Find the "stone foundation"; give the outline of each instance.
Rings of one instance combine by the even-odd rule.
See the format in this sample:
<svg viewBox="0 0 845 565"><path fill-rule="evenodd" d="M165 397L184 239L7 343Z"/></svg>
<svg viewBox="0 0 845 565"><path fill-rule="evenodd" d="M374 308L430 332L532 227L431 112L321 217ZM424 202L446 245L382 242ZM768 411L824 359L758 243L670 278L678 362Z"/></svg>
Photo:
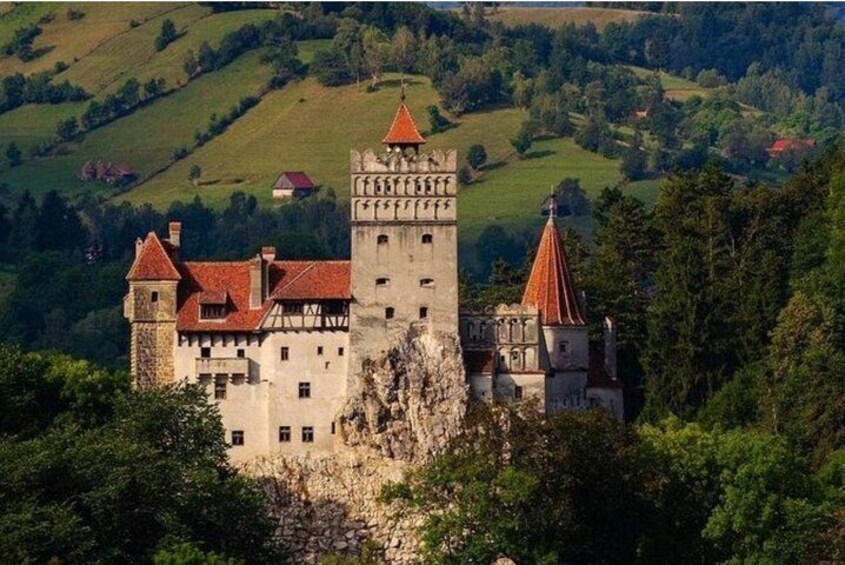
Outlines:
<svg viewBox="0 0 845 565"><path fill-rule="evenodd" d="M385 484L401 480L407 472L441 452L462 428L468 400L468 391L457 336L431 336L426 334L405 339L383 355L364 364L365 369L357 379L339 419L341 443L333 453L324 455L280 456L252 461L243 467L246 472L259 478L268 496L272 510L279 522L278 535L297 563L316 563L327 554L357 555L366 543L373 545L385 562L402 564L417 562L420 544L415 533L424 518L378 500Z"/></svg>

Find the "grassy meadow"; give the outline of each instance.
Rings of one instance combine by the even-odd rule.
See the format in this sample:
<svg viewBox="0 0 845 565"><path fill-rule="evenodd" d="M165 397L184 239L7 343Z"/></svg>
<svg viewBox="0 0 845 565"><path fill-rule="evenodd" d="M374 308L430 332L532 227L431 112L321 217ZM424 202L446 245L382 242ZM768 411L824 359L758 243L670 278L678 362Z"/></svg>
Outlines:
<svg viewBox="0 0 845 565"><path fill-rule="evenodd" d="M508 26L513 26L529 24L539 24L554 28L571 23L578 25L584 25L592 23L600 30L610 23L619 23L633 21L648 13L646 12L631 10L621 10L591 7L569 7L565 8L553 7L541 7L510 6L498 8L495 12L488 9L487 14L488 19L501 22Z"/></svg>

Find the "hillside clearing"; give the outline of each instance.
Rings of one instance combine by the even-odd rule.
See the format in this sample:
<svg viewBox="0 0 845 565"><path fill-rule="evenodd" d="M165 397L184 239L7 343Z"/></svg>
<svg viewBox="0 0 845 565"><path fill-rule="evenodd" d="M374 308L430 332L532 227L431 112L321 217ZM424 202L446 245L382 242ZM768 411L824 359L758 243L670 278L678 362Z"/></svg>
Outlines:
<svg viewBox="0 0 845 565"><path fill-rule="evenodd" d="M75 3L36 4L38 9L27 8L21 18L16 16L17 10L31 4L20 4L0 19L0 28L4 34L11 34L16 29L30 23L35 23L43 16L51 13L53 20L39 25L44 32L35 38L33 47L36 51L40 48L49 49L46 53L29 62L23 62L16 56L0 58L0 77L18 72L25 74L52 70L56 62L62 61L70 65L86 56L102 44L129 29L130 20L141 22L167 12L177 11L188 5L182 4L153 2L145 3L114 3L103 9L92 3L79 2ZM70 9L82 12L86 15L78 20L70 20L67 13ZM204 12L209 10L196 6L196 10ZM10 17L15 23L4 23Z"/></svg>

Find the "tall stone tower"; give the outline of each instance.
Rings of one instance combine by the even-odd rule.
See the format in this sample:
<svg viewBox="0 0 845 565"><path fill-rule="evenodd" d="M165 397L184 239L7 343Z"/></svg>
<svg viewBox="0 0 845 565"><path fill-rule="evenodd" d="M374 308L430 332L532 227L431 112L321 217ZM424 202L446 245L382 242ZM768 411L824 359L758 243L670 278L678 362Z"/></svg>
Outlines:
<svg viewBox="0 0 845 565"><path fill-rule="evenodd" d="M130 323L131 330L130 347L130 368L136 387L147 388L171 383L175 380L174 355L176 337L177 285L181 277L172 260L178 252L181 225L174 221L170 225L170 239L163 242L151 231L143 241L139 239L136 244L136 258L127 276L129 291L124 300L124 315Z"/></svg>
<svg viewBox="0 0 845 565"><path fill-rule="evenodd" d="M352 301L350 314L351 376L358 372L365 357L384 350L409 331L458 334L457 238L457 154L455 150L422 153L419 148L427 142L419 132L402 95L402 101L383 143L386 148L380 153L351 151L351 285Z"/></svg>

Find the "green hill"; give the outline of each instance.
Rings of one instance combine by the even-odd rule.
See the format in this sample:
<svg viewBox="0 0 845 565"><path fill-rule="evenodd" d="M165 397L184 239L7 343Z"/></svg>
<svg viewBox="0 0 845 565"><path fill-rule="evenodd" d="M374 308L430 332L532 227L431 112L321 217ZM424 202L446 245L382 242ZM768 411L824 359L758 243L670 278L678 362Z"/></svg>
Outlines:
<svg viewBox="0 0 845 565"><path fill-rule="evenodd" d="M272 70L260 62L262 50L247 52L222 69L189 82L182 67L188 50L196 52L205 40L215 48L224 34L246 23L258 23L276 16L277 10L251 10L219 13L195 4L123 4L114 12L111 4L42 4L16 6L0 15L0 30L7 35L23 24L54 14L33 46L50 45L54 49L27 64L9 56L0 60L0 75L41 71L60 59L73 63L55 78L83 86L100 101L132 77L142 81L163 76L173 92L68 144L57 155L27 160L19 167L0 166L0 181L13 193L29 190L38 196L53 188L73 196L89 191L137 204L148 203L163 209L175 200L188 200L197 195L213 205L223 205L235 189L255 195L262 205L271 205L270 185L281 170L304 170L324 187L333 187L340 198L347 198L349 149L377 148L398 104L398 76L385 75L378 90L369 94L361 84L327 89L310 78L264 94L260 103L230 125L226 131L178 162L170 161L175 149L193 145L195 132L206 130L211 113L224 114L243 97L258 95L265 86ZM452 119L454 126L443 133L429 137L429 147L456 147L463 156L473 143L485 144L491 165L459 195L463 255L471 259L475 241L484 227L494 222L513 229L535 228L540 224L539 205L552 185L567 177L577 177L590 195L617 182L619 163L582 150L569 139L538 140L526 159L517 159L509 143L527 114L511 107L475 112ZM57 121L82 114L89 102L52 105L28 105L0 115L0 150L13 141L27 154L32 147L54 139ZM113 186L80 181L76 176L85 161L98 159L127 164L140 175L140 182L129 191L116 197ZM408 101L421 129L428 128L426 106L439 103L439 97L425 77L409 78ZM152 45L164 18L172 18L182 35L160 53ZM299 43L300 58L307 62L328 41L308 41ZM631 184L630 189L650 202L656 191L655 180ZM86 12L82 19L70 21L65 13L71 7ZM203 173L196 184L187 178L192 166L199 165Z"/></svg>

